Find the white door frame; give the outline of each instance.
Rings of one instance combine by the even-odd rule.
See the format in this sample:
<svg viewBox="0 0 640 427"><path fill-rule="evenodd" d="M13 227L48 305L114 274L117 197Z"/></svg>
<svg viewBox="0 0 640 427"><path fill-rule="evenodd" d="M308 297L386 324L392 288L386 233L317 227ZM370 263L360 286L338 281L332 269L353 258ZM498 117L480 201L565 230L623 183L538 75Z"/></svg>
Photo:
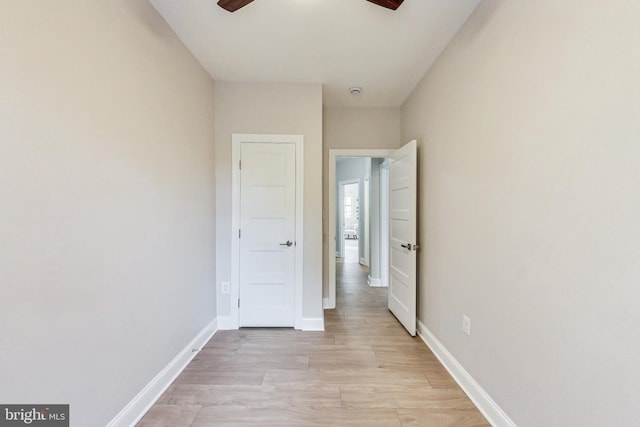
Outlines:
<svg viewBox="0 0 640 427"><path fill-rule="evenodd" d="M364 226L363 235L363 253L359 255L360 264L370 267L370 194L370 171L369 174L369 178L364 179L363 186L363 195L364 203L362 204L363 208L361 211L364 220L363 222Z"/></svg>
<svg viewBox="0 0 640 427"><path fill-rule="evenodd" d="M380 213L380 287L389 287L389 200L389 162L387 158L380 166L380 176L381 180L380 187L380 204L381 206Z"/></svg>
<svg viewBox="0 0 640 427"><path fill-rule="evenodd" d="M295 253L294 300L295 320L294 329L302 329L303 283L303 235L304 155L303 151L304 145L304 135L244 134L232 134L232 210L231 243L231 292L230 305L231 329L239 329L239 311L238 306L239 294L240 248L239 241L240 219L240 175L241 143L284 143L295 144L296 152L296 185L295 192L296 196Z"/></svg>
<svg viewBox="0 0 640 427"><path fill-rule="evenodd" d="M335 257L337 240L336 231L336 161L338 157L357 157L386 158L396 151L395 149L329 149L329 156L329 239L328 280L329 294L327 300L325 300L324 308L333 310L336 306L336 261Z"/></svg>

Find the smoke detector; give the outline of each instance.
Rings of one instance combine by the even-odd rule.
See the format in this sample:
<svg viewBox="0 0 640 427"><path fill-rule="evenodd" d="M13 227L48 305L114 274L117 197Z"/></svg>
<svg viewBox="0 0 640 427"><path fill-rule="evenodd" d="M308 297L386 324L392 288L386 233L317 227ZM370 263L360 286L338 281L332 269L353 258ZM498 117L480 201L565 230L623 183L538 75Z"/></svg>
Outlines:
<svg viewBox="0 0 640 427"><path fill-rule="evenodd" d="M358 95L362 92L362 88L360 87L354 87L356 86L349 88L349 92L353 95Z"/></svg>

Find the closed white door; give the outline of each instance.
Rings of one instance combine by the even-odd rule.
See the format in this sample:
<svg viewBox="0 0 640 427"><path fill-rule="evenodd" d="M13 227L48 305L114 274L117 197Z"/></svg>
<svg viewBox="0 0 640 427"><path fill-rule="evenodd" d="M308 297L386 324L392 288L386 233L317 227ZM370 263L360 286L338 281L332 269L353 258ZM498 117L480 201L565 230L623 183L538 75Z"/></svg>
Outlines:
<svg viewBox="0 0 640 427"><path fill-rule="evenodd" d="M240 188L240 215L239 322L240 326L267 327L293 327L295 320L294 291L295 263L295 177L296 165L295 144L249 143L241 143Z"/></svg>
<svg viewBox="0 0 640 427"><path fill-rule="evenodd" d="M388 294L388 306L390 310L412 336L416 336L416 287L417 223L417 143L415 139L398 150L390 157L389 176L389 270L390 280Z"/></svg>

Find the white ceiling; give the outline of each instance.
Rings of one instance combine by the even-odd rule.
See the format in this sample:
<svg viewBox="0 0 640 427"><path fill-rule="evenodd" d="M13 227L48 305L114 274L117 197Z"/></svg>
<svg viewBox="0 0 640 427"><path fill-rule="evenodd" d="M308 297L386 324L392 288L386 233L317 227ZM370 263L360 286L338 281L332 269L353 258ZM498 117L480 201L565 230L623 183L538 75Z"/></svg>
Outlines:
<svg viewBox="0 0 640 427"><path fill-rule="evenodd" d="M325 106L395 107L400 106L481 0L406 0L397 11L392 11L362 0L257 0L232 14L217 6L216 0L149 0L198 60L216 80L248 82L322 83ZM352 86L362 86L363 92L354 98L347 89Z"/></svg>

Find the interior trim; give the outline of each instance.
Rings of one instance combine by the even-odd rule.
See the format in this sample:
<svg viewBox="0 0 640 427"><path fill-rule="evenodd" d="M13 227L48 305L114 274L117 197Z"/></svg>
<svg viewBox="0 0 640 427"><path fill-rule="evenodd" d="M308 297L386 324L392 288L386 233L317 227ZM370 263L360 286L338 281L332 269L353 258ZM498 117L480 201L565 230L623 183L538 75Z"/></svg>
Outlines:
<svg viewBox="0 0 640 427"><path fill-rule="evenodd" d="M113 427L134 426L147 412L173 382L182 372L202 348L218 330L216 318L206 326L150 381L107 425L107 427Z"/></svg>
<svg viewBox="0 0 640 427"><path fill-rule="evenodd" d="M467 395L493 427L516 427L516 425L483 388L475 380L426 326L418 318L418 334L457 383Z"/></svg>

